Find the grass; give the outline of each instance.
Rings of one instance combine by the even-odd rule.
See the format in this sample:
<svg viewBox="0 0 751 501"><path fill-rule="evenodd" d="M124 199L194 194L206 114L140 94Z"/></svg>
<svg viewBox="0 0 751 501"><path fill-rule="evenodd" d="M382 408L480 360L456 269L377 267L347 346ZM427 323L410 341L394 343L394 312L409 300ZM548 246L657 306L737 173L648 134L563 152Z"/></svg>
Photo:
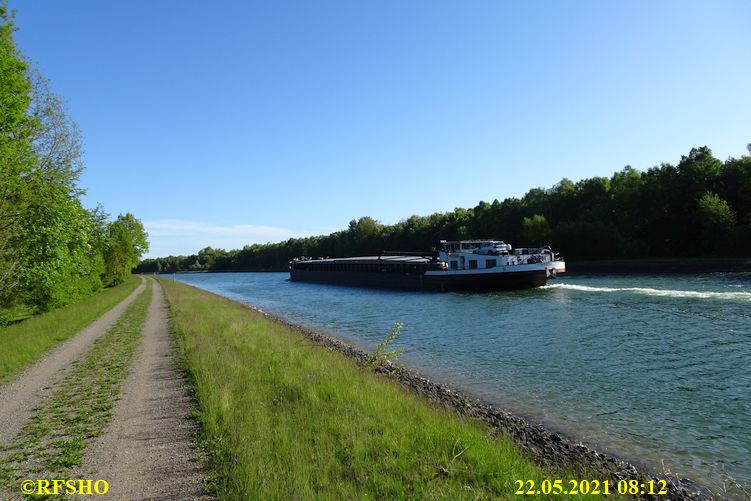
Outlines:
<svg viewBox="0 0 751 501"><path fill-rule="evenodd" d="M0 490L18 491L19 480L26 478L65 478L72 468L80 466L89 441L100 434L110 420L112 407L122 381L127 377L151 299L151 285L129 307L122 316L108 332L96 341L86 356L76 363L72 371L56 385L53 393L40 403L39 407L11 443L0 446Z"/></svg>
<svg viewBox="0 0 751 501"><path fill-rule="evenodd" d="M296 332L237 303L171 280L160 279L171 307L171 327L176 336L180 360L191 377L199 409L196 416L202 425L202 440L211 457L212 486L219 499L517 499L515 480L572 479L594 479L580 473L543 471L518 451L511 439L494 437L486 424L462 418L444 408L436 406L337 353L323 349Z"/></svg>
<svg viewBox="0 0 751 501"><path fill-rule="evenodd" d="M128 281L115 287L106 289L92 296L70 305L29 318L19 323L0 328L0 384L10 375L36 361L48 351L92 322L125 298L140 284L139 277L131 277Z"/></svg>

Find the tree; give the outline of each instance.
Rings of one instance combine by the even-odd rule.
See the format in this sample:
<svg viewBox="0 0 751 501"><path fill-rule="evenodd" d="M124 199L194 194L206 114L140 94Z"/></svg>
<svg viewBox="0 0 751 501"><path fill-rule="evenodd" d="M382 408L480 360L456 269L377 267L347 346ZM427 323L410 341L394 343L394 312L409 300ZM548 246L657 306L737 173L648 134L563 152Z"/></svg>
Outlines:
<svg viewBox="0 0 751 501"><path fill-rule="evenodd" d="M20 285L18 277L19 257L12 243L18 240L20 231L19 224L23 218L26 197L30 191L28 175L33 156L31 136L36 126L35 122L27 113L30 104L29 93L32 87L26 74L27 64L17 49L12 35L15 30L12 20L3 1L0 5L0 307L8 305L14 298Z"/></svg>
<svg viewBox="0 0 751 501"><path fill-rule="evenodd" d="M675 256L696 256L709 251L747 255L751 246L751 158L729 159L724 163L714 158L707 147L693 148L676 166L664 163L641 172L628 165L608 178L595 177L574 182L565 178L550 189L532 188L521 198L511 197L490 203L481 201L472 209L457 208L453 211L422 216L413 215L393 225L385 226L368 217L352 220L347 230L324 235L265 245L256 244L215 257L213 269L283 269L290 258L298 256L350 256L383 249L396 250L429 250L439 239L500 238L515 245L550 243L571 259L600 259ZM196 257L172 256L161 261L163 269L186 269L196 262ZM212 268L210 256L202 250L198 256L203 268Z"/></svg>
<svg viewBox="0 0 751 501"><path fill-rule="evenodd" d="M139 263L140 258L148 249L148 236L141 222L130 213L119 215L117 219L109 224L107 228L107 237L104 252L104 263L105 267L103 280L106 285L113 285L123 282L130 276L131 272Z"/></svg>
<svg viewBox="0 0 751 501"><path fill-rule="evenodd" d="M75 186L84 168L82 157L82 139L77 124L69 118L61 99L51 91L49 81L35 69L30 69L29 74L31 86L31 99L29 113L38 126L34 130L31 138L36 158L34 168L42 177L44 182L58 185L70 192L77 194L81 193Z"/></svg>
<svg viewBox="0 0 751 501"><path fill-rule="evenodd" d="M351 221L349 226L353 244L350 252L357 254L366 253L373 253L378 251L377 246L377 239L381 230L381 224L373 218L365 216L356 221Z"/></svg>
<svg viewBox="0 0 751 501"><path fill-rule="evenodd" d="M83 190L77 187L77 182L84 167L82 159L82 140L76 124L68 117L62 100L51 91L49 81L33 68L18 50L13 39L14 26L4 0L0 0L0 311L18 303L44 310L72 302L101 288L103 275L113 284L123 280L148 248L147 236L140 222L130 213L108 224L106 215L100 206L90 212L83 208L80 199Z"/></svg>
<svg viewBox="0 0 751 501"><path fill-rule="evenodd" d="M706 193L697 202L702 231L702 241L705 249L713 253L726 255L734 252L732 245L736 222L735 215L727 202L714 193Z"/></svg>
<svg viewBox="0 0 751 501"><path fill-rule="evenodd" d="M547 243L550 241L551 233L550 227L545 217L536 213L531 218L525 217L522 221L520 237L523 244L542 245Z"/></svg>
<svg viewBox="0 0 751 501"><path fill-rule="evenodd" d="M17 296L25 303L34 306L42 311L72 302L101 288L100 275L104 269L98 242L98 231L91 213L82 208L78 199L72 199L58 186L43 183L39 188L44 196L30 201L25 211L25 217L19 225L20 231L18 240L14 242L14 247L19 256L18 274L21 286Z"/></svg>
<svg viewBox="0 0 751 501"><path fill-rule="evenodd" d="M721 179L722 188L720 194L734 208L740 222L747 225L751 225L751 156L744 156L738 159L732 158L727 160L725 164Z"/></svg>

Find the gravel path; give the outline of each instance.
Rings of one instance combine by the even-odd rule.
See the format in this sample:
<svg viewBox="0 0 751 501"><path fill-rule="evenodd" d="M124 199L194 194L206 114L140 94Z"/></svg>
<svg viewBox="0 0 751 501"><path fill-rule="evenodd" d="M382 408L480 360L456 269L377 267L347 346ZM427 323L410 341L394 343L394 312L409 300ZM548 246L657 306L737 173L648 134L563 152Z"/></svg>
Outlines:
<svg viewBox="0 0 751 501"><path fill-rule="evenodd" d="M103 498L132 500L149 499L169 500L212 499L203 494L205 479L203 461L194 446L195 422L185 418L193 411L193 405L186 390L185 381L173 365L166 304L161 287L155 281L153 296L135 363L121 389L121 397L113 409L113 420L102 435L88 448L80 472L75 472L71 478L105 479L109 484L109 493Z"/></svg>
<svg viewBox="0 0 751 501"><path fill-rule="evenodd" d="M40 360L19 374L0 388L0 444L5 443L12 439L31 416L36 405L49 390L54 381L65 375L73 362L86 352L97 338L106 333L127 308L144 289L143 278L142 283L128 297L78 333L52 350Z"/></svg>

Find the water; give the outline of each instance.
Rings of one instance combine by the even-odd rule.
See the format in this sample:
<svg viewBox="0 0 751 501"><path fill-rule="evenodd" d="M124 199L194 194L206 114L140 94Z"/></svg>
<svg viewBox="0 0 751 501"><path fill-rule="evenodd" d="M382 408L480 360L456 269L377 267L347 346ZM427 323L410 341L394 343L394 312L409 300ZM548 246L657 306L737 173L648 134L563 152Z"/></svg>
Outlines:
<svg viewBox="0 0 751 501"><path fill-rule="evenodd" d="M751 483L751 274L717 274L682 276L566 277L540 289L492 293L428 293L375 290L292 282L285 273L178 274L180 280L283 316L293 322L326 331L369 350L379 343L398 320L405 323L397 343L406 350L400 361L439 380L467 390L517 414L631 461L716 486L729 476L749 487Z"/></svg>

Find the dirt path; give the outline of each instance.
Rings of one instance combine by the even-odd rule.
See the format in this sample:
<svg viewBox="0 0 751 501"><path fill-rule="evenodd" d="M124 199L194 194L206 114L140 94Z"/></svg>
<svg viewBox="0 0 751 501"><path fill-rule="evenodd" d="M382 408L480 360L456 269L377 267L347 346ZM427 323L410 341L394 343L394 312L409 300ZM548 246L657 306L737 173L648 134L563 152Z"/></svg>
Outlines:
<svg viewBox="0 0 751 501"><path fill-rule="evenodd" d="M78 333L52 350L47 355L12 379L11 381L0 388L0 444L8 442L17 434L23 425L33 415L33 410L38 403L50 390L53 383L67 372L71 364L88 350L94 341L108 331L108 330L142 291L145 286L142 278L142 283L128 297Z"/></svg>
<svg viewBox="0 0 751 501"><path fill-rule="evenodd" d="M73 478L105 479L109 484L107 498L132 500L147 499L167 500L212 499L203 495L204 482L203 463L194 447L195 423L185 417L192 411L192 404L181 375L173 366L166 302L161 287L154 282L154 292L134 366L122 386L120 399L114 407L112 422L87 450L80 472L75 472Z"/></svg>

